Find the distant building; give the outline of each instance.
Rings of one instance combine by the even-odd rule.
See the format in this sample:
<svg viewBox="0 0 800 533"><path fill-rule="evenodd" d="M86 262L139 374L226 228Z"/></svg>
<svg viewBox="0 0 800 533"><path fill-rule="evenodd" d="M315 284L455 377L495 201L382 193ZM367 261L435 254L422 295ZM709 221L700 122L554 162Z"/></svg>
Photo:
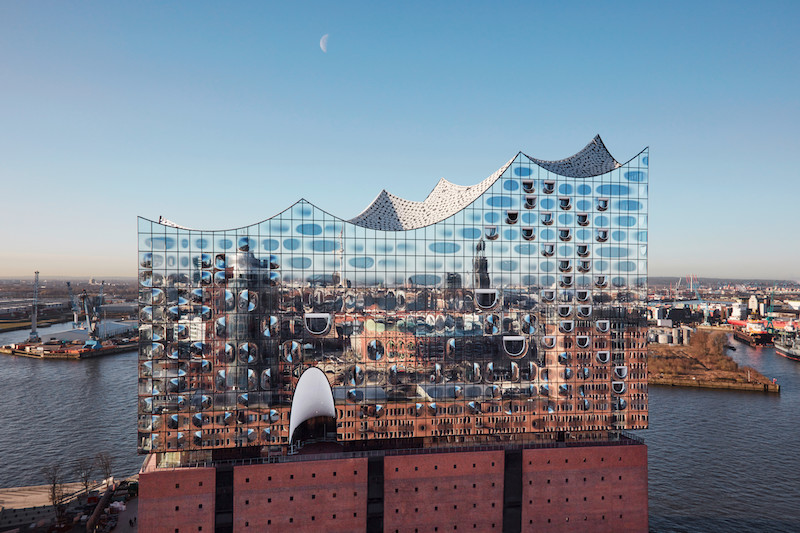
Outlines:
<svg viewBox="0 0 800 533"><path fill-rule="evenodd" d="M139 219L140 346L138 451L147 455L140 480L140 526L148 531L261 531L266 530L411 531L647 530L647 447L624 430L647 428L646 332L648 150L623 164L616 162L598 136L577 155L558 161L538 160L520 153L476 186L457 186L442 179L423 202L410 202L384 191L357 217L343 221L303 200L268 220L235 230L207 231Z"/></svg>

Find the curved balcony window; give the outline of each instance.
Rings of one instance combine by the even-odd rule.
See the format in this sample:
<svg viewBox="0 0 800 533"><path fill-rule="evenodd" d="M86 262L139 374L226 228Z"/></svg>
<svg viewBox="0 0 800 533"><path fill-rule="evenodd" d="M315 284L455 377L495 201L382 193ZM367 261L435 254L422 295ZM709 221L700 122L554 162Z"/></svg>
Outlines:
<svg viewBox="0 0 800 533"><path fill-rule="evenodd" d="M542 337L542 344L543 344L545 348L551 349L555 347L556 343L556 337L554 336L546 336Z"/></svg>
<svg viewBox="0 0 800 533"><path fill-rule="evenodd" d="M571 260L559 260L558 265L560 271L563 272L570 272L572 269L572 264Z"/></svg>
<svg viewBox="0 0 800 533"><path fill-rule="evenodd" d="M522 188L525 193L533 193L535 190L535 184L534 180L524 179L526 180L521 180Z"/></svg>
<svg viewBox="0 0 800 533"><path fill-rule="evenodd" d="M494 381L494 367L493 362L490 362L486 364L486 370L485 375L484 377L485 381L489 382Z"/></svg>
<svg viewBox="0 0 800 533"><path fill-rule="evenodd" d="M555 251L555 245L553 244L543 244L542 247L542 255L546 257L550 257L554 255Z"/></svg>
<svg viewBox="0 0 800 533"><path fill-rule="evenodd" d="M596 241L599 242L606 242L608 239L609 234L609 230L607 229L597 229L596 232Z"/></svg>
<svg viewBox="0 0 800 533"><path fill-rule="evenodd" d="M263 323L263 333L264 337L275 337L279 334L280 328L280 323L279 319L275 316L269 316L264 318Z"/></svg>
<svg viewBox="0 0 800 533"><path fill-rule="evenodd" d="M243 393L238 395L237 400L237 404L241 406L247 407L249 404L249 397L248 393Z"/></svg>
<svg viewBox="0 0 800 533"><path fill-rule="evenodd" d="M609 321L607 320L598 320L595 325L598 332L605 333L609 331L610 325Z"/></svg>
<svg viewBox="0 0 800 533"><path fill-rule="evenodd" d="M482 309L491 309L495 307L499 300L498 290L494 289L475 289L475 302L478 307Z"/></svg>
<svg viewBox="0 0 800 533"><path fill-rule="evenodd" d="M302 361L303 357L303 347L301 343L294 341L288 341L283 344L284 360L289 363L298 363Z"/></svg>
<svg viewBox="0 0 800 533"><path fill-rule="evenodd" d="M305 313L305 327L307 331L313 335L325 335L330 331L332 324L332 316L328 313Z"/></svg>
<svg viewBox="0 0 800 533"><path fill-rule="evenodd" d="M571 385L566 384L563 384L559 385L559 395L564 396L568 395L571 391Z"/></svg>
<svg viewBox="0 0 800 533"><path fill-rule="evenodd" d="M555 190L555 181L551 180L545 180L543 183L543 187L542 189L545 194L552 194Z"/></svg>
<svg viewBox="0 0 800 533"><path fill-rule="evenodd" d="M559 229L559 237L561 241L565 242L570 241L572 237L571 233L571 229L567 228L563 228Z"/></svg>
<svg viewBox="0 0 800 533"><path fill-rule="evenodd" d="M532 195L526 195L525 198L525 202L524 207L527 209L534 209L536 206L536 200L537 200L536 196Z"/></svg>
<svg viewBox="0 0 800 533"><path fill-rule="evenodd" d="M571 333L574 329L574 322L571 320L564 320L559 323L559 330L563 333Z"/></svg>
<svg viewBox="0 0 800 533"><path fill-rule="evenodd" d="M563 377L566 381L567 380L571 379L573 377L574 373L573 369L569 368L565 368L563 372Z"/></svg>
<svg viewBox="0 0 800 533"><path fill-rule="evenodd" d="M258 385L258 377L255 371L251 369L247 369L247 382L249 390L256 390Z"/></svg>
<svg viewBox="0 0 800 533"><path fill-rule="evenodd" d="M588 257L590 254L589 246L587 245L578 245L576 251L578 256L583 257Z"/></svg>
<svg viewBox="0 0 800 533"><path fill-rule="evenodd" d="M537 320L535 315L531 314L526 314L522 316L521 323L521 329L524 334L531 334L535 333Z"/></svg>
<svg viewBox="0 0 800 533"><path fill-rule="evenodd" d="M470 414L479 414L481 411L480 407L480 403L474 401L470 401L467 405L467 409Z"/></svg>
<svg viewBox="0 0 800 533"><path fill-rule="evenodd" d="M539 395L544 397L548 397L550 394L549 386L547 385L541 385L539 388Z"/></svg>
<svg viewBox="0 0 800 533"><path fill-rule="evenodd" d="M354 388L348 390L347 395L347 401L354 403L360 403L364 400L365 394L364 396L364 391ZM417 404L418 407L421 404Z"/></svg>
<svg viewBox="0 0 800 533"><path fill-rule="evenodd" d="M258 362L258 349L256 343L250 343L246 342L239 345L239 350L238 356L240 361L244 363L251 364Z"/></svg>
<svg viewBox="0 0 800 533"><path fill-rule="evenodd" d="M589 272L591 269L591 260L580 260L578 264L578 271L584 273Z"/></svg>
<svg viewBox="0 0 800 533"><path fill-rule="evenodd" d="M217 254L215 257L215 265L214 263L215 268L220 269L225 269L226 267L226 255L224 254Z"/></svg>
<svg viewBox="0 0 800 533"><path fill-rule="evenodd" d="M384 354L384 348L382 342L378 340L373 340L367 343L367 355L370 360L377 361L383 358Z"/></svg>
<svg viewBox="0 0 800 533"><path fill-rule="evenodd" d="M621 381L615 381L611 383L612 391L616 394L622 394L626 391L626 386L625 382Z"/></svg>
<svg viewBox="0 0 800 533"><path fill-rule="evenodd" d="M576 292L576 296L578 300L583 302L585 301L589 301L591 294L589 291L585 290L579 290Z"/></svg>
<svg viewBox="0 0 800 533"><path fill-rule="evenodd" d="M577 221L578 225L583 226L587 226L589 223L589 215L586 213L578 213L576 219L577 217Z"/></svg>
<svg viewBox="0 0 800 533"><path fill-rule="evenodd" d="M564 365L568 364L570 360L570 354L567 352L560 352L558 356L558 360L559 364Z"/></svg>
<svg viewBox="0 0 800 533"><path fill-rule="evenodd" d="M484 333L487 335L496 335L500 333L502 324L502 321L498 315L493 314L485 316L484 327Z"/></svg>
<svg viewBox="0 0 800 533"><path fill-rule="evenodd" d="M554 218L553 213L549 212L545 212L540 214L540 219L542 224L545 225L552 225L554 220Z"/></svg>
<svg viewBox="0 0 800 533"><path fill-rule="evenodd" d="M271 369L266 369L262 371L260 381L261 388L264 390L270 390L271 386Z"/></svg>
<svg viewBox="0 0 800 533"><path fill-rule="evenodd" d="M589 368L585 367L582 368L578 370L578 377L581 379L588 379L590 376L590 372Z"/></svg>
<svg viewBox="0 0 800 533"><path fill-rule="evenodd" d="M603 288L607 286L607 280L606 276L600 275L599 276L595 276L595 286L599 288Z"/></svg>
<svg viewBox="0 0 800 533"><path fill-rule="evenodd" d="M627 401L623 398L617 398L612 404L612 408L615 410L625 410L627 406Z"/></svg>
<svg viewBox="0 0 800 533"><path fill-rule="evenodd" d="M508 210L506 213L506 224L516 224L518 220L519 216L519 212L515 210Z"/></svg>
<svg viewBox="0 0 800 533"><path fill-rule="evenodd" d="M628 374L628 367L626 366L617 366L615 367L614 368L614 375L619 379L623 379L627 378Z"/></svg>
<svg viewBox="0 0 800 533"><path fill-rule="evenodd" d="M435 363L434 367L434 371L429 378L431 383L440 383L443 381L442 366L440 363Z"/></svg>
<svg viewBox="0 0 800 533"><path fill-rule="evenodd" d="M574 281L574 276L570 274L566 274L561 276L560 285L562 287L570 287L573 285Z"/></svg>
<svg viewBox="0 0 800 533"><path fill-rule="evenodd" d="M534 228L530 227L523 227L522 226L521 231L522 236L525 240L530 241L535 239L535 235Z"/></svg>
<svg viewBox="0 0 800 533"><path fill-rule="evenodd" d="M609 199L607 198L598 198L596 204L598 212L599 211L605 211L608 209L609 205Z"/></svg>
<svg viewBox="0 0 800 533"><path fill-rule="evenodd" d="M225 343L224 347L223 347L221 356L223 361L229 363L233 362L236 358L236 348L234 344L229 343Z"/></svg>
<svg viewBox="0 0 800 533"><path fill-rule="evenodd" d="M475 362L466 365L466 369L465 376L467 380L473 383L479 383L482 379L482 373L481 368L479 363Z"/></svg>
<svg viewBox="0 0 800 533"><path fill-rule="evenodd" d="M250 312L254 311L257 307L258 303L258 292L252 291L245 289L239 293L238 307L240 311L245 311Z"/></svg>
<svg viewBox="0 0 800 533"><path fill-rule="evenodd" d="M597 352L596 353L596 359L599 363L604 364L608 363L610 359L610 352L608 351L599 351Z"/></svg>
<svg viewBox="0 0 800 533"><path fill-rule="evenodd" d="M589 347L591 341L589 336L578 336L576 340L578 348L585 349Z"/></svg>
<svg viewBox="0 0 800 533"><path fill-rule="evenodd" d="M489 240L496 240L499 236L499 232L497 227L495 226L486 226L485 229L485 237Z"/></svg>
<svg viewBox="0 0 800 533"><path fill-rule="evenodd" d="M540 294L542 302L554 302L555 300L555 291L550 289L546 289L548 290L542 290Z"/></svg>
<svg viewBox="0 0 800 533"><path fill-rule="evenodd" d="M503 348L505 352L509 357L516 358L523 356L526 353L527 343L525 336L503 336L502 343L503 341Z"/></svg>
<svg viewBox="0 0 800 533"><path fill-rule="evenodd" d="M559 305L558 308L558 315L563 318L569 317L571 315L572 311L572 306L568 305Z"/></svg>
<svg viewBox="0 0 800 533"><path fill-rule="evenodd" d="M570 210L572 206L571 203L571 198L567 197L562 197L560 198L559 199L559 207L563 210Z"/></svg>
<svg viewBox="0 0 800 533"><path fill-rule="evenodd" d="M592 306L590 305L581 305L579 306L578 307L578 316L582 318L587 318L591 316L592 312Z"/></svg>

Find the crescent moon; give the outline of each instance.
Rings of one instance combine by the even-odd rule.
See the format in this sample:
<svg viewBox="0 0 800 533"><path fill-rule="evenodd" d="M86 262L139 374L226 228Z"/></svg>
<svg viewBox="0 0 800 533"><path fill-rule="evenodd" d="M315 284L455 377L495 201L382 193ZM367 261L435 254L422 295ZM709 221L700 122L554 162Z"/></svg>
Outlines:
<svg viewBox="0 0 800 533"><path fill-rule="evenodd" d="M329 35L330 34L324 34L320 40L319 46L324 53L327 53L327 46Z"/></svg>

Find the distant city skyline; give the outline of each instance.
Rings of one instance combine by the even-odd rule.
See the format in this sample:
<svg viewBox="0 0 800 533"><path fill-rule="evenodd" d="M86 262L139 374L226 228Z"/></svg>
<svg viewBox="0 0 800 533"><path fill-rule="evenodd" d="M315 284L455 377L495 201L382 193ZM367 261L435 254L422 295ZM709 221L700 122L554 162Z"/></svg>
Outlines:
<svg viewBox="0 0 800 533"><path fill-rule="evenodd" d="M524 3L484 5L405 3L401 5L341 4L284 5L195 3L160 5L38 3L10 1L0 4L0 64L4 75L0 103L0 178L6 192L0 214L1 278L33 276L131 277L136 275L136 217L164 217L185 226L211 230L233 223L242 227L270 217L302 197L344 220L358 215L384 188L409 200L422 200L439 177L464 186L480 182L520 151L548 161L568 157L599 133L614 157L623 163L650 146L649 273L651 277L693 274L704 277L800 280L800 251L796 237L799 185L793 157L799 148L796 53L800 40L795 30L800 8L796 3L709 2L647 5L642 3L543 5Z"/></svg>

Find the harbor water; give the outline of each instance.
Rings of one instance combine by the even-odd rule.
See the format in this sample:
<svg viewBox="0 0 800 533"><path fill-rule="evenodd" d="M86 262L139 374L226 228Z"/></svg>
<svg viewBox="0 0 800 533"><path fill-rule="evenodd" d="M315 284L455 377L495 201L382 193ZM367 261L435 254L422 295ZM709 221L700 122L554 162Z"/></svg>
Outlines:
<svg viewBox="0 0 800 533"><path fill-rule="evenodd" d="M781 395L733 391L650 387L650 430L638 432L648 443L650 520L650 530L660 532L754 531L798 531L800 527L800 480L796 444L800 439L800 364L777 355L772 347L753 348L730 339L737 351L729 352L739 364L752 366L782 385ZM142 460L136 453L136 422L137 356L135 351L86 360L47 361L18 357L0 356L0 411L3 425L0 434L0 488L44 483L40 467L59 461L69 473L76 458L103 452L111 454L117 478L137 472ZM24 339L29 332L0 333L0 345ZM68 329L69 324L40 329L42 335Z"/></svg>

